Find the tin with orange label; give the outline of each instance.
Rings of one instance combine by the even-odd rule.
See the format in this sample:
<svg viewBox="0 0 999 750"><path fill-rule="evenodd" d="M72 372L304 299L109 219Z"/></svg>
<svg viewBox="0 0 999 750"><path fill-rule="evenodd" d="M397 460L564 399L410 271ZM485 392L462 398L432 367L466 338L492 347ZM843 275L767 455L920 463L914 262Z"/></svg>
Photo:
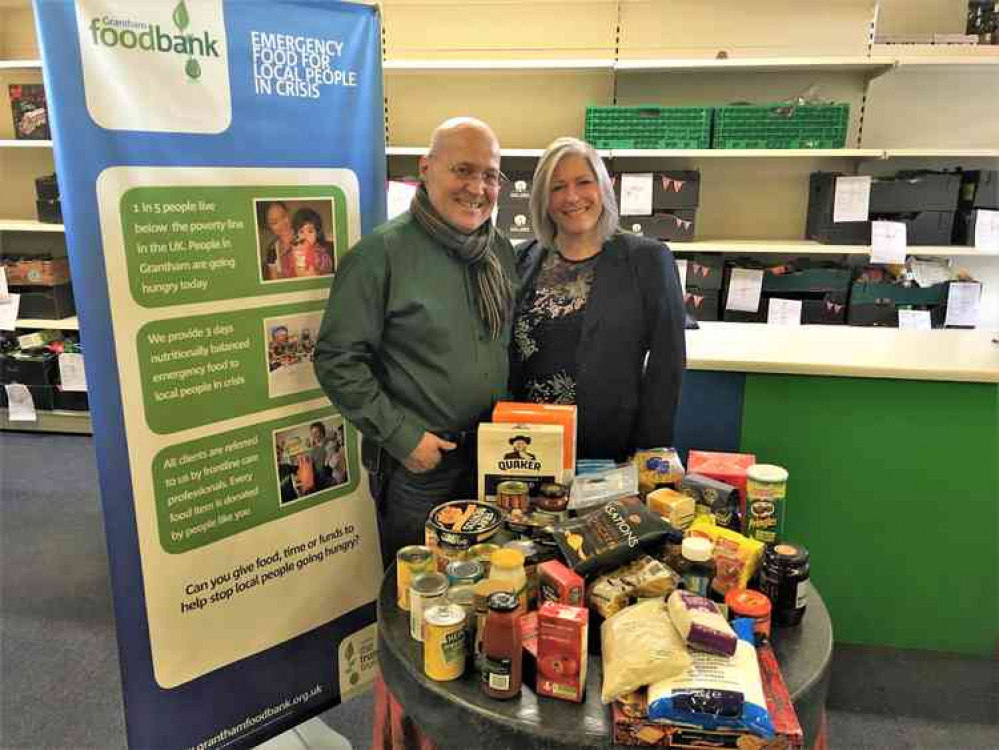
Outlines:
<svg viewBox="0 0 999 750"><path fill-rule="evenodd" d="M461 606L446 604L431 607L425 612L424 653L424 670L427 677L436 681L448 681L460 678L464 673L467 657L466 628L466 614Z"/></svg>
<svg viewBox="0 0 999 750"><path fill-rule="evenodd" d="M754 622L753 630L755 634L769 638L771 631L771 621L772 603L766 595L756 591L739 588L730 590L725 596L725 604L729 607L730 618L745 617L751 618Z"/></svg>
<svg viewBox="0 0 999 750"><path fill-rule="evenodd" d="M411 583L416 577L436 571L436 565L433 553L429 547L420 545L411 545L401 548L397 553L396 558L397 596L398 606L405 611L409 611L410 607L409 590Z"/></svg>

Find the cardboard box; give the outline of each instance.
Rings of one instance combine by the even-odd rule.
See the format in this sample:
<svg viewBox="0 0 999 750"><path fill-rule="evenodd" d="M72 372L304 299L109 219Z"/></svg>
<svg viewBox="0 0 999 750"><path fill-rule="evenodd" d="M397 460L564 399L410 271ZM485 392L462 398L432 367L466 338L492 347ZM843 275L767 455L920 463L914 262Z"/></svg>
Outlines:
<svg viewBox="0 0 999 750"><path fill-rule="evenodd" d="M538 635L538 613L534 611L522 615L518 621L523 646L522 663L522 683L529 685L535 685L537 676Z"/></svg>
<svg viewBox="0 0 999 750"><path fill-rule="evenodd" d="M29 84L12 84L8 86L8 92L13 120L13 127L15 140L51 140L51 135L44 86L38 82Z"/></svg>
<svg viewBox="0 0 999 750"><path fill-rule="evenodd" d="M559 560L549 560L539 565L537 570L539 582L539 595L541 602L549 602L563 604L576 607L585 606L585 580Z"/></svg>
<svg viewBox="0 0 999 750"><path fill-rule="evenodd" d="M684 304L688 313L698 321L717 321L719 317L720 294L718 290L705 290L688 288L684 295Z"/></svg>
<svg viewBox="0 0 999 750"><path fill-rule="evenodd" d="M994 210L999 210L999 170L973 170L962 173L962 181L959 199L959 207L963 210L979 208Z"/></svg>
<svg viewBox="0 0 999 750"><path fill-rule="evenodd" d="M917 286L905 287L897 284L864 282L858 282L852 284L847 313L847 323L853 326L865 326L898 327L898 308L903 307L930 310L932 327L940 327L943 323L949 284L943 283L926 288Z"/></svg>
<svg viewBox="0 0 999 750"><path fill-rule="evenodd" d="M809 293L848 292L852 277L851 268L835 267L796 268L792 265L765 268L762 290L765 293L779 294L783 297L790 293Z"/></svg>
<svg viewBox="0 0 999 750"><path fill-rule="evenodd" d="M492 422L499 423L549 424L561 425L563 432L563 460L562 464L563 478L568 481L575 473L577 426L577 406L571 405L540 404L523 402L500 401L496 404L492 413Z"/></svg>
<svg viewBox="0 0 999 750"><path fill-rule="evenodd" d="M637 235L668 241L690 241L695 238L696 230L696 209L675 209L666 213L656 213L651 216L633 216L621 217L621 226L625 231L629 231Z"/></svg>
<svg viewBox="0 0 999 750"><path fill-rule="evenodd" d="M703 475L738 488L740 499L740 511L745 519L746 475L746 469L756 463L756 457L752 454L744 454L691 450L688 454L687 473Z"/></svg>
<svg viewBox="0 0 999 750"><path fill-rule="evenodd" d="M662 171L653 173L653 185L652 206L653 212L672 209L695 208L699 207L700 179L700 171L688 170L686 171ZM619 207L621 203L621 179L620 174L613 174L612 178L616 197Z"/></svg>
<svg viewBox="0 0 999 750"><path fill-rule="evenodd" d="M67 258L20 258L18 259L9 259L4 262L4 268L9 286L54 286L62 284L67 284L70 280L69 264Z"/></svg>
<svg viewBox="0 0 999 750"><path fill-rule="evenodd" d="M0 382L7 383L21 383L27 385L40 385L49 386L54 385L59 381L58 356L50 352L45 352L38 354L30 354L21 353L0 355Z"/></svg>
<svg viewBox="0 0 999 750"><path fill-rule="evenodd" d="M815 172L810 175L808 207L806 221L805 238L827 244L858 245L870 244L871 238L870 221L844 222L833 222L836 178L844 176L840 173Z"/></svg>
<svg viewBox="0 0 999 750"><path fill-rule="evenodd" d="M496 227L502 234L512 241L530 240L534 238L534 233L531 223L530 214L526 204L522 207L499 206L496 221Z"/></svg>
<svg viewBox="0 0 999 750"><path fill-rule="evenodd" d="M40 330L17 336L17 343L19 348L23 350L43 348L52 342L62 340L62 332L54 330Z"/></svg>
<svg viewBox="0 0 999 750"><path fill-rule="evenodd" d="M961 173L927 172L901 172L893 178L873 178L871 185L869 210L872 216L876 214L933 211L953 212L957 209L962 181Z"/></svg>
<svg viewBox="0 0 999 750"><path fill-rule="evenodd" d="M506 207L516 208L528 213L528 207L533 181L533 174L528 172L516 172L507 175L508 179L501 182L497 203L501 208Z"/></svg>
<svg viewBox="0 0 999 750"><path fill-rule="evenodd" d="M563 482L563 461L564 447L563 428L559 425L510 423L481 423L478 429L478 500L488 502L496 502L496 485L507 480L519 480L527 483L531 496L536 496L540 485L547 482Z"/></svg>
<svg viewBox="0 0 999 750"><path fill-rule="evenodd" d="M538 612L538 643L536 689L536 694L574 702L582 702L585 692L588 658L587 646L588 636L588 609L581 607L547 602L542 604Z"/></svg>

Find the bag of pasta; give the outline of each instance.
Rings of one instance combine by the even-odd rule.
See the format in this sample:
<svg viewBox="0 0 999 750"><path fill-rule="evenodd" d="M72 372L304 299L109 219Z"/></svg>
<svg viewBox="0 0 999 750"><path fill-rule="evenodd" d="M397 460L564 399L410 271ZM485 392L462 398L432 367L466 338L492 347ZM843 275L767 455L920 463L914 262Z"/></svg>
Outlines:
<svg viewBox="0 0 999 750"><path fill-rule="evenodd" d="M607 705L616 699L641 687L682 674L690 667L692 660L668 613L665 602L658 600L649 600L626 608L605 621L601 628L603 678L601 701Z"/></svg>

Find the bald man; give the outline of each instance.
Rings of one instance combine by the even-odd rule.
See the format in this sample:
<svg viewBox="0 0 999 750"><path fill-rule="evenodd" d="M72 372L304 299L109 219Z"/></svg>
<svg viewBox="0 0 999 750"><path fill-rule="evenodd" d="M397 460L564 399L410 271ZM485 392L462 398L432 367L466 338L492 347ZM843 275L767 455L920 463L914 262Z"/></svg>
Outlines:
<svg viewBox="0 0 999 750"><path fill-rule="evenodd" d="M424 525L431 508L445 501L475 497L475 429L507 390L510 326L516 279L512 247L490 221L500 186L500 146L487 124L469 117L444 121L434 132L428 153L419 160L421 183L409 211L382 225L359 242L345 258L334 279L316 350L315 371L328 397L362 433L362 454L378 509L383 560L390 563L399 547L424 541Z"/></svg>

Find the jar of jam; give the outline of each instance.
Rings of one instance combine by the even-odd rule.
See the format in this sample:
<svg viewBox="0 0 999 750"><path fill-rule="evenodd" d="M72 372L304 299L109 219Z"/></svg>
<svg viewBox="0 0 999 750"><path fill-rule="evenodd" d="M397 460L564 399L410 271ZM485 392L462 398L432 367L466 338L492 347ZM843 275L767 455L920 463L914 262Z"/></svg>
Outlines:
<svg viewBox="0 0 999 750"><path fill-rule="evenodd" d="M781 626L796 626L801 622L806 610L809 591L810 564L808 551L803 546L787 543L766 547L760 575L761 591L771 600L773 622Z"/></svg>
<svg viewBox="0 0 999 750"><path fill-rule="evenodd" d="M481 678L482 689L487 696L502 700L514 698L520 694L522 682L522 659L523 647L519 621L519 605L517 597L507 592L497 592L489 597L483 640L483 660Z"/></svg>
<svg viewBox="0 0 999 750"><path fill-rule="evenodd" d="M538 495L535 501L535 506L540 509L549 513L562 513L568 508L569 496L567 488L563 485L558 483L542 483L538 489Z"/></svg>

